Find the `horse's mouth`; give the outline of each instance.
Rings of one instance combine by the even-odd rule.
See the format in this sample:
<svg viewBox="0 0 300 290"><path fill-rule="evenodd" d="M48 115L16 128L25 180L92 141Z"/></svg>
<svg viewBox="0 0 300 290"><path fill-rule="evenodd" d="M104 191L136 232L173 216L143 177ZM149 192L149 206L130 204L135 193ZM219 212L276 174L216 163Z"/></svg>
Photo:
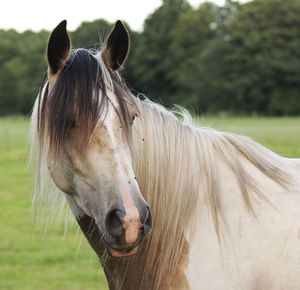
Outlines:
<svg viewBox="0 0 300 290"><path fill-rule="evenodd" d="M134 244L130 245L127 245L123 244L122 246L114 243L109 243L102 234L102 241L106 249L106 252L112 257L119 258L128 257L133 255L137 253L138 247L142 240L141 236L139 234L139 237Z"/></svg>
<svg viewBox="0 0 300 290"><path fill-rule="evenodd" d="M111 256L114 257L119 258L124 257L128 257L133 255L137 253L137 251L138 247L133 247L135 248L130 248L122 250L116 250L111 248L110 251Z"/></svg>
<svg viewBox="0 0 300 290"><path fill-rule="evenodd" d="M106 250L107 253L111 256L117 258L128 257L133 255L137 253L138 247L138 243L136 243L133 245L129 247L123 248L117 248L110 246L103 238L102 240L104 243Z"/></svg>

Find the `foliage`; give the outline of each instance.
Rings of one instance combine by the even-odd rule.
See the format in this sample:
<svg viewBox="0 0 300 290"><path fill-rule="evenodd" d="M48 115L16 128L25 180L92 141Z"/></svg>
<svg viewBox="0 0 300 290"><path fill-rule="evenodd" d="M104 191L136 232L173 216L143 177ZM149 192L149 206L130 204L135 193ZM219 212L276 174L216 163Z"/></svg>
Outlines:
<svg viewBox="0 0 300 290"><path fill-rule="evenodd" d="M257 0L248 3L240 7L235 17L230 24L230 46L231 54L227 56L227 61L231 68L229 73L229 77L231 84L231 92L236 94L236 104L239 109L263 112L274 114L295 114L300 112L300 20L299 16L300 10L300 0L269 0L267 1Z"/></svg>
<svg viewBox="0 0 300 290"><path fill-rule="evenodd" d="M174 58L173 62L177 65L169 72L173 77L177 87L176 94L182 101L181 104L190 106L196 109L200 107L207 108L208 100L210 104L215 95L215 93L211 84L215 79L211 78L216 76L211 74L213 69L219 66L219 60L215 62L217 54L215 50L217 42L217 32L215 28L217 25L216 5L211 3L205 3L196 10L190 10L182 13L173 30L174 37L171 48L171 53ZM214 57L206 63L209 58L210 51L214 51Z"/></svg>
<svg viewBox="0 0 300 290"><path fill-rule="evenodd" d="M152 15L146 19L144 26L144 30L140 37L134 58L135 68L135 74L137 81L137 89L147 95L156 96L156 98L168 105L172 101L172 97L176 92L176 86L173 82L173 78L170 71L175 69L174 61L174 57L170 51L171 44L174 38L173 29L182 13L191 9L187 2L184 0L166 0L163 5L156 10Z"/></svg>
<svg viewBox="0 0 300 290"><path fill-rule="evenodd" d="M0 114L27 114L30 112L44 73L46 69L46 65L44 57L45 51L45 46L48 36L48 32L42 31L38 33L34 33L30 31L26 31L21 34L13 30L5 31L1 30L0 33Z"/></svg>
<svg viewBox="0 0 300 290"><path fill-rule="evenodd" d="M227 0L223 7L209 2L203 3L197 8L191 7L186 0L164 0L162 5L145 20L143 32L133 32L127 24L132 42L130 55L122 74L135 93L140 92L169 106L175 103L186 106L197 112L211 112L228 111L238 113L254 113L276 115L295 115L300 113L300 0L255 0L242 4L232 0ZM36 33L29 31L19 33L13 30L4 31L0 29L0 115L11 114L29 114L46 69L45 48L49 32L43 31ZM83 22L71 35L74 47L84 47L90 49L98 49L113 25L101 19L93 22Z"/></svg>

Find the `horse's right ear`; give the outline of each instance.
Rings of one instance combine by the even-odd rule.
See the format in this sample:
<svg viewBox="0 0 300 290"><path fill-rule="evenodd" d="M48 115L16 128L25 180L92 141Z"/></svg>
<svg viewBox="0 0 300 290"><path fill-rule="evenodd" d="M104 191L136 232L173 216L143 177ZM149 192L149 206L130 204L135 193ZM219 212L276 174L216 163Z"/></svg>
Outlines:
<svg viewBox="0 0 300 290"><path fill-rule="evenodd" d="M54 29L50 36L47 49L47 54L48 62L50 70L50 73L54 75L55 74L63 67L68 57L71 48L71 44L69 36L66 29L67 22L68 21L64 20Z"/></svg>

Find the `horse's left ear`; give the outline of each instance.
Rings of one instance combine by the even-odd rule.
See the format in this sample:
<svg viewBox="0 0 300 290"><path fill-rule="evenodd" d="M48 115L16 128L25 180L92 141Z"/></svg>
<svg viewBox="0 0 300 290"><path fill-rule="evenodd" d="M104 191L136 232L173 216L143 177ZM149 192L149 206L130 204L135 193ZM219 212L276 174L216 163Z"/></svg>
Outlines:
<svg viewBox="0 0 300 290"><path fill-rule="evenodd" d="M107 39L104 48L102 52L102 56L105 63L110 69L114 71L120 69L125 62L129 52L130 42L129 34L127 30L123 24L119 19L115 25Z"/></svg>

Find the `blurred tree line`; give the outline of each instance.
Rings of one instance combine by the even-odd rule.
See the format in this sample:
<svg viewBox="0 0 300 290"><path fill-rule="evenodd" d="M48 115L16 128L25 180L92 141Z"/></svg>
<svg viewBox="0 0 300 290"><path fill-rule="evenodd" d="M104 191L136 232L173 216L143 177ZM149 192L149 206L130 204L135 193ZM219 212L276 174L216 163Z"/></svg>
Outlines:
<svg viewBox="0 0 300 290"><path fill-rule="evenodd" d="M131 35L131 52L122 74L134 93L141 93L168 106L176 103L186 106L196 112L211 112L228 111L234 113L254 113L273 115L294 115L300 113L300 0L256 0L242 4L229 0L222 7L208 1L197 8L192 8L186 0L164 0L162 5L145 20L143 33L134 32L127 26ZM46 69L45 48L49 35L48 31L18 33L13 30L0 30L0 115L11 114L29 114ZM99 49L100 43L113 25L104 20L97 20L93 22L83 22L78 29L70 33L74 47L94 48Z"/></svg>

